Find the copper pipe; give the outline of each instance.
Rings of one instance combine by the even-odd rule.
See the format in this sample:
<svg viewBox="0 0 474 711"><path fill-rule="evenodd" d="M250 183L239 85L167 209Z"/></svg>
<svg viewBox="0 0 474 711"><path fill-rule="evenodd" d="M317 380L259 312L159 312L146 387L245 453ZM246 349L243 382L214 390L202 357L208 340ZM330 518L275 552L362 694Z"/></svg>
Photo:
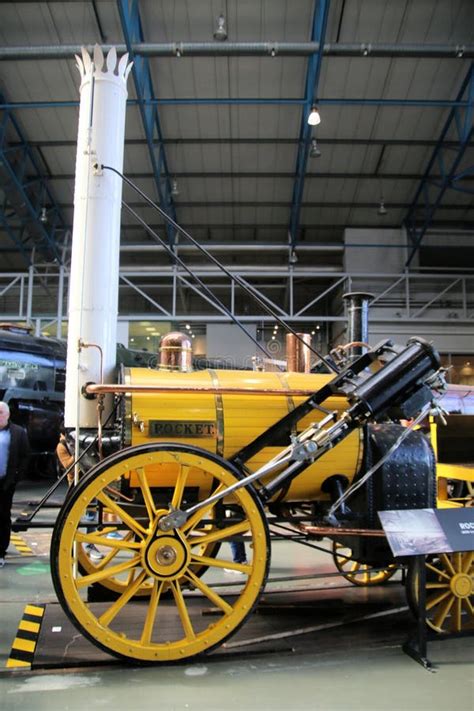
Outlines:
<svg viewBox="0 0 474 711"><path fill-rule="evenodd" d="M225 394L232 395L237 394L258 395L281 396L285 397L289 395L308 397L316 393L315 389L297 389L293 390L252 388L235 388L195 387L159 386L151 385L97 384L90 384L85 387L86 393L96 395L101 394L118 393L116 394L127 393L153 394L161 393L182 394L186 393L213 394Z"/></svg>
<svg viewBox="0 0 474 711"><path fill-rule="evenodd" d="M295 334L289 333L286 336L287 368L289 372L295 372L310 373L311 363L311 335L307 333L299 333Z"/></svg>
<svg viewBox="0 0 474 711"><path fill-rule="evenodd" d="M301 524L300 529L306 533L325 536L356 536L379 537L385 537L385 533L383 530L363 529L354 529L334 527L320 527Z"/></svg>

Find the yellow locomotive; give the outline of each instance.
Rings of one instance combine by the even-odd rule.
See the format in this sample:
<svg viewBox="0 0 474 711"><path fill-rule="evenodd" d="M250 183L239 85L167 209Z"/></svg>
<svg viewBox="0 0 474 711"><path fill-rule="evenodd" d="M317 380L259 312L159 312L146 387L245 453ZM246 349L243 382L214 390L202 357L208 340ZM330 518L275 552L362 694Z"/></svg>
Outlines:
<svg viewBox="0 0 474 711"><path fill-rule="evenodd" d="M120 658L156 662L189 658L222 644L248 618L265 585L270 559L269 523L282 517L298 530L329 537L333 541L337 565L351 582L380 582L391 576L396 568L376 515L379 510L436 507L437 481L434 451L424 434L393 424L393 420L425 416L444 385L437 354L428 343L413 338L404 349L385 342L363 354L335 375L230 371L171 372L140 368L124 369L121 385L88 386L88 395L115 392L121 407L110 440L120 435L121 448L96 464L69 495L55 526L51 554L54 585L62 606L77 628L96 645ZM464 585L450 585L452 614L446 613L437 628L464 626L472 616L472 554L458 554L454 566L449 556L434 566L443 580L463 577ZM234 563L229 543L244 541L248 560ZM88 559L86 545L95 544L104 556L98 562ZM434 627L442 619L433 604ZM350 556L338 554L338 545L351 550ZM108 593L94 599L93 589ZM367 574L362 579L355 574L362 569ZM226 570L238 574L230 579ZM360 479L373 472L365 483Z"/></svg>

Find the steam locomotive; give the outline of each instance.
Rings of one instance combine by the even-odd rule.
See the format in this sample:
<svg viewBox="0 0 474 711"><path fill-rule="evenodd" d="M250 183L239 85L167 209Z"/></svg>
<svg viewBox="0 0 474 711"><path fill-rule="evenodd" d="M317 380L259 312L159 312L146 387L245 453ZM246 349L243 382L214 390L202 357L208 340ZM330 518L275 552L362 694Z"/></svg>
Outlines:
<svg viewBox="0 0 474 711"><path fill-rule="evenodd" d="M84 395L100 399L115 392L115 420L99 434L106 457L96 463L75 488L60 513L53 533L51 556L53 580L59 601L76 627L96 645L119 658L155 662L184 659L209 650L225 641L250 615L266 582L270 558L270 526L285 522L295 534L329 538L337 568L355 585L385 582L398 570L378 520L379 510L431 509L437 506L437 477L434 450L423 433L398 424L400 418L414 418L428 408L444 384L438 356L429 344L415 338L403 349L387 341L346 364L337 375L224 371L179 372L123 367L120 383L89 385ZM454 580L448 591L450 607L433 605L428 620L436 630L464 628L467 619L472 621L472 554L457 554L459 561L443 555L430 563L432 576ZM229 543L245 542L248 560L238 563L232 560ZM414 572L407 589L413 607L419 594ZM86 547L92 544L103 553L100 561L90 560ZM229 589L228 570L239 576ZM83 433L84 447L91 436Z"/></svg>

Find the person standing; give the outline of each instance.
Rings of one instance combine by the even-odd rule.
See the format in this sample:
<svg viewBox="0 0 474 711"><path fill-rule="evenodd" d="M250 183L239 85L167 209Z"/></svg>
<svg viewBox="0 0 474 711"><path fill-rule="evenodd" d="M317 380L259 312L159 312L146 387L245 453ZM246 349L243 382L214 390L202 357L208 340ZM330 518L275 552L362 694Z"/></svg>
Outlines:
<svg viewBox="0 0 474 711"><path fill-rule="evenodd" d="M10 422L10 410L7 403L0 401L0 568L4 567L6 553L10 542L11 528L11 508L16 485L20 478L26 471L30 449L27 434L23 428Z"/></svg>

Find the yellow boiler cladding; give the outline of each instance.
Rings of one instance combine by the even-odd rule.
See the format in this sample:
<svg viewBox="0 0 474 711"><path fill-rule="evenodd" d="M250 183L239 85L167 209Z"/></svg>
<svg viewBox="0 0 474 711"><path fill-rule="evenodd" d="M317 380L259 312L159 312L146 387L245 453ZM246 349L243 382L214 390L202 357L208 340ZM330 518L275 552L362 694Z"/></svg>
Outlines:
<svg viewBox="0 0 474 711"><path fill-rule="evenodd" d="M127 367L124 371L124 383L128 385L183 389L183 392L132 392L126 395L126 445L136 445L154 442L174 442L196 446L229 459L305 400L307 396L290 394L294 390L316 392L331 379L330 375L279 372L261 372L222 370L206 370L186 373ZM362 459L361 431L355 431L294 479L281 501L309 501L329 498L321 489L323 482L334 474L345 475L350 483L358 470ZM288 444L283 441L279 446L267 447L246 463L249 470L254 471L265 464ZM330 397L323 404L324 408L341 412L347 408L346 399L339 397ZM324 417L323 413L314 410L298 423L298 433ZM151 486L169 486L176 473L160 470ZM199 485L199 471L193 474L194 485ZM214 388L217 392L199 392L206 388ZM246 391L228 394L229 389ZM272 391L272 395L254 391Z"/></svg>

